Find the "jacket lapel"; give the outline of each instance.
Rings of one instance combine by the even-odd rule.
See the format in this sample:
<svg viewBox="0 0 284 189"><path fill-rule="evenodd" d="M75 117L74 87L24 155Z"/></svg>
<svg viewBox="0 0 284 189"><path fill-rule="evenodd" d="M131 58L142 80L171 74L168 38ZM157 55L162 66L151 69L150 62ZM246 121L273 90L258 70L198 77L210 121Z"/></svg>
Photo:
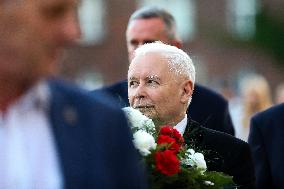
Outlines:
<svg viewBox="0 0 284 189"><path fill-rule="evenodd" d="M223 159L217 151L213 144L208 142L210 130L201 126L199 123L193 120L189 117L188 120L187 126L184 134L184 138L185 142L188 147L193 149L197 152L203 153L204 156L206 161L208 170L211 171L221 171L224 164Z"/></svg>
<svg viewBox="0 0 284 189"><path fill-rule="evenodd" d="M86 167L87 160L84 158L88 155L79 152L87 152L86 131L80 127L80 118L77 111L76 107L70 102L70 97L66 95L67 92L62 89L58 83L49 82L51 94L49 115L51 120L52 130L54 137L59 159L59 163L62 171L65 185L64 187L68 189L71 184L74 188L74 181L76 181L75 185L77 184L83 186L83 183L87 183L82 179L87 178Z"/></svg>
<svg viewBox="0 0 284 189"><path fill-rule="evenodd" d="M185 142L189 148L192 148L196 150L196 152L203 142L204 135L203 131L198 123L194 121L188 116L188 122L185 131L183 138L184 137Z"/></svg>

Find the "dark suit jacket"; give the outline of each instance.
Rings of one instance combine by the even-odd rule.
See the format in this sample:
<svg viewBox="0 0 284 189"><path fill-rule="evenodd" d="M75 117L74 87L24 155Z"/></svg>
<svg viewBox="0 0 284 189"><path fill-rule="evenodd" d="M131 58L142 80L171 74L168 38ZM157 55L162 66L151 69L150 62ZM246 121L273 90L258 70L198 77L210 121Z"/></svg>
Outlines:
<svg viewBox="0 0 284 189"><path fill-rule="evenodd" d="M251 122L249 139L248 141L250 145L252 150L252 154L255 165L256 179L256 185L258 189L266 189L271 188L275 189L279 188L284 189L284 172L283 174L284 166L284 104L280 104L262 112L257 114L252 118Z"/></svg>
<svg viewBox="0 0 284 189"><path fill-rule="evenodd" d="M234 135L234 130L230 115L229 114L227 101L220 95L200 85L196 84L195 87L192 98L192 101L188 109L188 114L195 120L205 127L223 132ZM116 98L120 106L123 107L129 106L128 97L128 85L126 80L119 82L110 86L97 90L91 92L92 94L103 93L107 93L111 94L115 98Z"/></svg>
<svg viewBox="0 0 284 189"><path fill-rule="evenodd" d="M142 164L138 163L139 159L139 155L132 143L132 136L127 124L127 122L122 111L106 104L107 100L102 97L93 97L78 89L67 85L60 81L51 80L48 83L51 90L51 105L49 109L49 116L61 167L63 174L65 188L70 189L96 188L97 189L146 188L147 183L144 174L144 168Z"/></svg>
<svg viewBox="0 0 284 189"><path fill-rule="evenodd" d="M203 152L207 165L209 171L216 171L225 173L233 177L233 181L238 185L240 189L248 189L255 188L255 176L253 163L249 146L247 143L228 134L217 131L212 130L201 126L196 122L189 118L189 119L184 135L185 143L190 147L194 148L198 152Z"/></svg>

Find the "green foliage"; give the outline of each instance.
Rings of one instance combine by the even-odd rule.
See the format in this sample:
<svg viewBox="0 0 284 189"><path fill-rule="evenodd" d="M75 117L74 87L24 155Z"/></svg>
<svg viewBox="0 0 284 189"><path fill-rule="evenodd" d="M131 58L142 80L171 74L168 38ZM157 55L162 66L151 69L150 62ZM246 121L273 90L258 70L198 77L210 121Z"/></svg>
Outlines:
<svg viewBox="0 0 284 189"><path fill-rule="evenodd" d="M200 170L195 168L189 167L185 168L181 166L181 171L177 174L171 176L167 176L160 173L155 170L155 166L148 167L149 169L149 180L151 188L152 189L194 189L225 189L234 188L235 186L232 177L224 174L220 172L210 171L206 171L202 174ZM146 160L146 161L150 161L146 164L150 165L154 165L153 162L149 163L154 160L149 156ZM214 183L214 185L206 184L205 181L210 181L210 183Z"/></svg>
<svg viewBox="0 0 284 189"><path fill-rule="evenodd" d="M270 53L274 55L279 61L279 63L282 63L284 67L284 21L281 22L279 19L271 17L263 12L262 12L257 15L256 20L256 31L255 36L252 40L252 42L268 51Z"/></svg>

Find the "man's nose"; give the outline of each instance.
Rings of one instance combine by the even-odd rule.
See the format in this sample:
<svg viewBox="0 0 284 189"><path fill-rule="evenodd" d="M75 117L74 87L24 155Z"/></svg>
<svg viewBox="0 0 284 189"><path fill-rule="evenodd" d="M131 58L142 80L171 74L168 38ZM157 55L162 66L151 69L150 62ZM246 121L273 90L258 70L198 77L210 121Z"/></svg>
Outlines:
<svg viewBox="0 0 284 189"><path fill-rule="evenodd" d="M65 43L73 43L79 39L81 35L81 31L79 23L77 14L75 13L69 13L64 20L63 19L61 25L62 23L60 30L61 28L61 36L60 36L62 40L64 40Z"/></svg>
<svg viewBox="0 0 284 189"><path fill-rule="evenodd" d="M145 98L146 97L146 93L145 86L142 84L140 84L136 89L135 93L135 97L138 98Z"/></svg>

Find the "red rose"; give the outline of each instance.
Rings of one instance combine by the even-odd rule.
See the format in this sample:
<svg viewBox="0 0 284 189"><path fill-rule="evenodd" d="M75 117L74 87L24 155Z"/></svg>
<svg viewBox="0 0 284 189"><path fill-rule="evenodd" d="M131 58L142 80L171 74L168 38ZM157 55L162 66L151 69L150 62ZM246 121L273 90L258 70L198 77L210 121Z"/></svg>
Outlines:
<svg viewBox="0 0 284 189"><path fill-rule="evenodd" d="M175 151L176 154L179 151L180 147L181 146L177 144L175 139L170 137L171 136L161 135L160 135L157 140L157 144L165 144L167 145L167 149Z"/></svg>
<svg viewBox="0 0 284 189"><path fill-rule="evenodd" d="M180 144L184 143L184 140L181 134L175 129L173 129L173 136L176 140L177 143Z"/></svg>
<svg viewBox="0 0 284 189"><path fill-rule="evenodd" d="M174 152L170 150L166 150L164 151L156 152L155 154L156 166L156 170L168 176L174 175L175 174L179 172L180 168L180 164L179 160Z"/></svg>
<svg viewBox="0 0 284 189"><path fill-rule="evenodd" d="M168 144L172 143L175 143L176 142L175 139L169 136L165 135L160 135L159 137L158 135L157 144L170 143Z"/></svg>
<svg viewBox="0 0 284 189"><path fill-rule="evenodd" d="M180 145L184 143L184 139L180 133L174 128L173 128L170 126L162 126L160 130L159 136L160 135L165 135L170 136L170 137L175 139L175 142L179 144Z"/></svg>
<svg viewBox="0 0 284 189"><path fill-rule="evenodd" d="M172 127L167 125L163 126L161 126L160 133L158 134L162 135L166 135L171 136L172 132Z"/></svg>

